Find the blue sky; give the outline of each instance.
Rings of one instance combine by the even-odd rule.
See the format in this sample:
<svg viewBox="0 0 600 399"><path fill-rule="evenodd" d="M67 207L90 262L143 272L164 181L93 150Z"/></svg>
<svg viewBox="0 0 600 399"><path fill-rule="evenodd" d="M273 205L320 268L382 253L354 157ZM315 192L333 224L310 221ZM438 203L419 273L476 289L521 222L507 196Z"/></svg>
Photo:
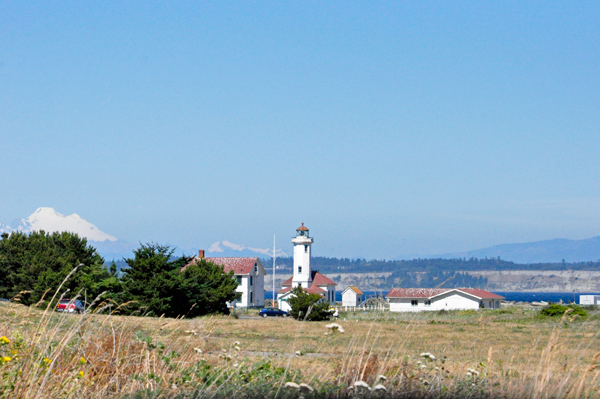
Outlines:
<svg viewBox="0 0 600 399"><path fill-rule="evenodd" d="M452 252L511 242L523 242L561 237L577 239L600 235L600 2L277 2L61 2L1 2L0 7L0 220L6 222L29 215L39 206L49 206L64 214L77 213L106 232L133 243L152 241L188 248L207 247L223 240L258 248L271 247L274 233L285 250L295 229L303 220L315 236L314 255L379 258Z"/></svg>

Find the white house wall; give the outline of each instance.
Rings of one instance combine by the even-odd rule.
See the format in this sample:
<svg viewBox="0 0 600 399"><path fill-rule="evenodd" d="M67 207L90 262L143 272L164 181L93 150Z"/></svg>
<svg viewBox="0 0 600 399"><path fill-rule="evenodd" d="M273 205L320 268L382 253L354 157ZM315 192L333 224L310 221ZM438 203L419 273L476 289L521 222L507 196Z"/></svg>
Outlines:
<svg viewBox="0 0 600 399"><path fill-rule="evenodd" d="M463 293L450 291L452 292L435 297L431 301L431 310L464 310L471 309L475 310L479 309L479 299L467 295Z"/></svg>
<svg viewBox="0 0 600 399"><path fill-rule="evenodd" d="M350 290L349 290L342 294L342 306L350 306L354 307L359 305L358 300L358 296L354 291Z"/></svg>

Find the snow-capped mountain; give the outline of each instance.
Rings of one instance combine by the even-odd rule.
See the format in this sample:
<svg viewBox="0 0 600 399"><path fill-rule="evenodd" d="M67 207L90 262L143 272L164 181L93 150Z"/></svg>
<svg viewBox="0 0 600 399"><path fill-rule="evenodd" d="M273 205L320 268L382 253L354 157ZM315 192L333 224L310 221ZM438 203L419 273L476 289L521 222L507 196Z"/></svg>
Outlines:
<svg viewBox="0 0 600 399"><path fill-rule="evenodd" d="M47 232L66 231L75 233L92 241L100 242L109 241L117 241L117 238L101 231L93 224L85 220L75 213L71 215L64 215L57 212L52 208L46 207L41 207L28 217L20 222L27 226L29 231L38 231L43 230Z"/></svg>
<svg viewBox="0 0 600 399"><path fill-rule="evenodd" d="M81 237L87 238L90 244L95 247L102 256L107 260L118 259L131 256L132 245L125 241L117 238L102 231L96 226L82 218L76 214L66 215L56 212L52 207L41 207L25 219L17 220L8 225L0 224L0 233L10 233L14 231L19 231L27 233L42 230L49 233L66 231L78 234Z"/></svg>

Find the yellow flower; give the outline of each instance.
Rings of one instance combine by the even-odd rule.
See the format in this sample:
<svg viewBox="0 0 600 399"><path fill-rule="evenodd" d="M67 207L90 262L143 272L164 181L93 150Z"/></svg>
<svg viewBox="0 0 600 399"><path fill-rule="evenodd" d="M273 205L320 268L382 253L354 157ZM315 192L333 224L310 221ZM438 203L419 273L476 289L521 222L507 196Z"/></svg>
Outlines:
<svg viewBox="0 0 600 399"><path fill-rule="evenodd" d="M80 378L84 376L84 372L83 371L79 371L78 375Z"/></svg>
<svg viewBox="0 0 600 399"><path fill-rule="evenodd" d="M87 363L87 361L84 357L80 357L80 363L83 364Z"/></svg>
<svg viewBox="0 0 600 399"><path fill-rule="evenodd" d="M5 336L1 336L3 337L0 337L0 345L6 345L10 343L9 339Z"/></svg>
<svg viewBox="0 0 600 399"><path fill-rule="evenodd" d="M6 356L1 359L5 362L10 362L12 359L9 357Z"/></svg>
<svg viewBox="0 0 600 399"><path fill-rule="evenodd" d="M17 355L18 353L18 351L17 350L13 350L11 351L13 355Z"/></svg>
<svg viewBox="0 0 600 399"><path fill-rule="evenodd" d="M48 358L43 358L43 362L46 363L50 363L50 359Z"/></svg>

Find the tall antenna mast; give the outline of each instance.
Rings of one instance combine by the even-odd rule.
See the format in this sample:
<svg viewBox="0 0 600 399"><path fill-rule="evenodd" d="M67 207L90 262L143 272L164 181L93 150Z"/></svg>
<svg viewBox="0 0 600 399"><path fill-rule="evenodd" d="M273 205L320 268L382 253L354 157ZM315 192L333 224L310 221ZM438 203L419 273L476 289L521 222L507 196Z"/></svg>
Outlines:
<svg viewBox="0 0 600 399"><path fill-rule="evenodd" d="M273 266L272 285L272 307L276 306L275 305L276 298L275 295L275 275L276 255L275 239L275 235L274 233L274 238L273 257Z"/></svg>

